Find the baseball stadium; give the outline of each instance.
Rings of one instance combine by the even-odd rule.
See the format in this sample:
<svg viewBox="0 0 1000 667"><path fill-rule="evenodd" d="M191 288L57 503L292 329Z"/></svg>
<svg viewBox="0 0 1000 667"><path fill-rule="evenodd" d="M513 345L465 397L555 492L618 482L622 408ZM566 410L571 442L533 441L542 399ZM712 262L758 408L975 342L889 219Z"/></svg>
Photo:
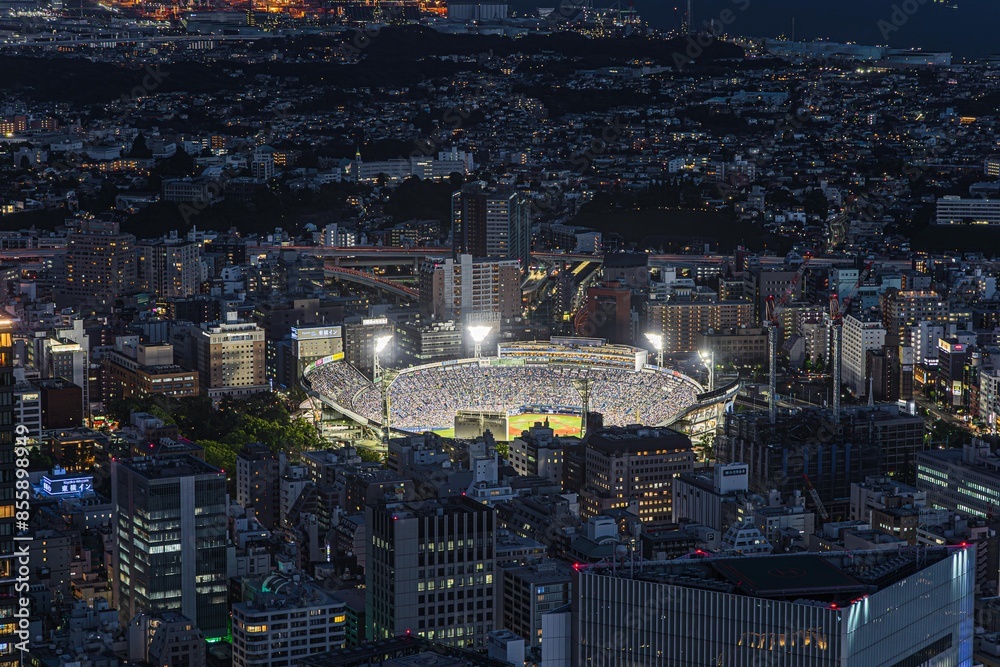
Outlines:
<svg viewBox="0 0 1000 667"><path fill-rule="evenodd" d="M460 415L478 414L503 415L507 424L505 438L496 433L497 439L511 439L536 421L548 420L558 435L579 435L584 410L602 413L605 425L643 424L652 426L669 425L695 406L703 389L695 380L678 372L647 364L647 351L635 347L608 344L602 339L558 337L542 342L499 343L496 356L433 363L399 370L386 385L390 429L402 432L436 432L451 436ZM355 367L340 359L323 358L309 365L302 376L305 388L342 414L363 425L384 428L382 390Z"/></svg>

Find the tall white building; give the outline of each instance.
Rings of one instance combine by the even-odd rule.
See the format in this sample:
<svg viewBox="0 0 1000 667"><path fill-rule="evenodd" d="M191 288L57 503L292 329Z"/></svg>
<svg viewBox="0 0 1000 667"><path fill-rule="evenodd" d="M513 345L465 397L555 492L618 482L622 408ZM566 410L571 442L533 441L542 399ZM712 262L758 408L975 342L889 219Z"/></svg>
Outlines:
<svg viewBox="0 0 1000 667"><path fill-rule="evenodd" d="M457 259L430 260L421 265L420 284L421 314L439 320L450 320L481 313L496 314L502 318L512 318L522 313L521 268L519 260L478 260L467 254L460 254Z"/></svg>
<svg viewBox="0 0 1000 667"><path fill-rule="evenodd" d="M936 225L960 225L964 224L983 225L1000 225L1000 199L965 198L956 196L946 196L937 200Z"/></svg>
<svg viewBox="0 0 1000 667"><path fill-rule="evenodd" d="M842 381L855 396L867 395L866 376L867 378L866 355L867 350L879 349L885 344L886 331L881 322L876 320L870 321L859 319L849 314L843 321L842 346L841 351Z"/></svg>
<svg viewBox="0 0 1000 667"><path fill-rule="evenodd" d="M917 363L937 365L937 344L939 339L945 337L945 328L943 324L931 321L920 321L913 326L909 327L909 343L912 348Z"/></svg>

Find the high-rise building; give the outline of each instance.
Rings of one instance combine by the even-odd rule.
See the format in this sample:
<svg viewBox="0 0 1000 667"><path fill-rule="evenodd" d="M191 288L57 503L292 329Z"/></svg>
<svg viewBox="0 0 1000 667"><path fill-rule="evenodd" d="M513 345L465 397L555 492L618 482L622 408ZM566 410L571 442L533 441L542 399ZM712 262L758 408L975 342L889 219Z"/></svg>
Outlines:
<svg viewBox="0 0 1000 667"><path fill-rule="evenodd" d="M15 535L18 531L15 521L16 508L15 487L15 458L14 387L16 383L13 368L13 343L10 321L0 321L0 667L16 667L21 664L21 655L15 645L21 640L16 633L17 625L14 614L18 611L20 596L15 591L15 579L17 575L18 556L15 552Z"/></svg>
<svg viewBox="0 0 1000 667"><path fill-rule="evenodd" d="M236 495L236 502L244 508L253 508L254 514L260 523L270 531L278 527L280 504L280 469L277 455L266 446L260 443L248 443L241 448L236 457L237 476Z"/></svg>
<svg viewBox="0 0 1000 667"><path fill-rule="evenodd" d="M790 300L795 301L801 300L804 281L799 281L793 285L797 270L793 269L764 269L756 267L744 272L744 294L753 300L756 311L755 315L757 323L763 323L766 316L767 301L772 297L776 299L784 296L787 290L791 289Z"/></svg>
<svg viewBox="0 0 1000 667"><path fill-rule="evenodd" d="M136 248L138 289L154 294L161 299L185 298L198 293L201 281L200 244L186 241L172 242L168 240L138 241Z"/></svg>
<svg viewBox="0 0 1000 667"><path fill-rule="evenodd" d="M490 190L482 180L465 185L452 195L452 223L453 249L456 255L467 254L479 257L518 259L522 271L526 271L529 264L531 230L528 205L524 197L508 186Z"/></svg>
<svg viewBox="0 0 1000 667"><path fill-rule="evenodd" d="M792 415L782 416L772 425L766 412L726 413L723 431L717 439L715 451L717 463L744 463L749 471L749 491L767 496L773 488L785 495L804 488L803 474L808 476L833 520L847 515L851 482L863 482L866 477L892 474L895 479L911 484L915 476L915 457L924 447L924 421L921 416L901 413L895 404L871 407L855 406L842 408L840 422L834 423L828 410L809 408Z"/></svg>
<svg viewBox="0 0 1000 667"><path fill-rule="evenodd" d="M613 509L624 509L634 504L644 525L672 522L672 482L677 475L692 472L694 468L694 455L690 439L685 435L667 428L630 427L607 428L589 436L586 445L586 482L580 496L582 517L592 517Z"/></svg>
<svg viewBox="0 0 1000 667"><path fill-rule="evenodd" d="M572 665L696 666L711 665L794 665L798 667L822 667L830 665L972 665L975 564L975 547L920 547L891 550L746 556L698 560L658 561L629 567L581 566L573 581Z"/></svg>
<svg viewBox="0 0 1000 667"><path fill-rule="evenodd" d="M886 340L886 330L879 321L858 319L851 314L843 319L841 354L842 380L854 396L866 396L868 391L867 351L872 350L881 350Z"/></svg>
<svg viewBox="0 0 1000 667"><path fill-rule="evenodd" d="M485 648L486 635L497 627L494 613L496 526L495 509L464 497L418 503L397 503L367 506L366 522L370 535L366 559L366 619L368 640L376 640L411 634L455 647Z"/></svg>
<svg viewBox="0 0 1000 667"><path fill-rule="evenodd" d="M663 336L664 350L667 354L696 351L699 342L698 335L709 330L736 329L752 325L754 320L753 304L748 301L693 301L672 301L664 303L650 303L648 310L648 329Z"/></svg>
<svg viewBox="0 0 1000 667"><path fill-rule="evenodd" d="M472 314L491 313L505 319L519 316L522 312L521 271L519 260L474 259L471 254L462 254L456 259L432 260L424 263L420 270L420 303L422 316L442 320L459 319Z"/></svg>
<svg viewBox="0 0 1000 667"><path fill-rule="evenodd" d="M227 497L225 472L188 455L163 458L149 457L118 460L112 463L112 504L115 510L114 582L121 621L125 625L141 611L175 611L192 620L208 639L226 636L229 625L227 598Z"/></svg>
<svg viewBox="0 0 1000 667"><path fill-rule="evenodd" d="M118 222L83 221L78 230L69 234L66 256L66 280L59 290L58 301L71 305L85 303L101 307L112 306L118 298L137 290L135 235L120 232Z"/></svg>
<svg viewBox="0 0 1000 667"><path fill-rule="evenodd" d="M268 390L265 361L265 334L255 323L217 322L190 329L194 345L196 369L200 376L199 381L203 391L213 398L229 395L248 395Z"/></svg>
<svg viewBox="0 0 1000 667"><path fill-rule="evenodd" d="M908 329L923 323L937 323L944 324L948 322L949 311L948 302L935 292L927 290L899 290L891 289L882 294L881 301L881 309L888 343L917 346L913 341L907 340ZM932 340L931 347L936 346L936 340Z"/></svg>

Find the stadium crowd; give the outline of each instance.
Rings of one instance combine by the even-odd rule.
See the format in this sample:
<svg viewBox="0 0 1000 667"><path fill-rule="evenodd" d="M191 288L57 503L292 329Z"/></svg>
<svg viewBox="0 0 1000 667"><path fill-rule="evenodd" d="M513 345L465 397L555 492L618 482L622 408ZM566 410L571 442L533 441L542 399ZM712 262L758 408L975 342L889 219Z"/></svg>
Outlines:
<svg viewBox="0 0 1000 667"><path fill-rule="evenodd" d="M354 405L356 397L361 391L373 387L370 381L351 364L340 362L334 362L318 366L309 374L308 379L313 389L336 404L350 409ZM374 414L381 414L377 406Z"/></svg>
<svg viewBox="0 0 1000 667"><path fill-rule="evenodd" d="M630 369L539 365L502 366L480 366L475 363L434 367L401 373L390 385L389 402L393 427L405 430L438 430L452 427L455 414L460 410L470 410L515 413L523 406L582 406L582 399L572 380L590 379L590 411L602 413L607 425L624 425L632 423L659 425L695 402L697 391L691 383L665 372L649 369L638 372ZM380 390L347 364L337 363L319 367L309 376L314 388L329 397L332 401L374 421L380 421Z"/></svg>

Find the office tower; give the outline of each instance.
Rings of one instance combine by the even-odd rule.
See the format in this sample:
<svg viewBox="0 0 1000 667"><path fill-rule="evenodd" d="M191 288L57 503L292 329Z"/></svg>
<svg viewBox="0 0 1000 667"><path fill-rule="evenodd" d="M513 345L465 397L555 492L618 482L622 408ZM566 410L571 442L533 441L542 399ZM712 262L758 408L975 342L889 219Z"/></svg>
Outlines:
<svg viewBox="0 0 1000 667"><path fill-rule="evenodd" d="M521 273L519 262L515 260L474 259L471 254L462 254L456 259L431 260L422 264L420 271L420 303L421 315L442 320L459 319L468 315L483 313L494 313L505 319L519 316L522 312Z"/></svg>
<svg viewBox="0 0 1000 667"><path fill-rule="evenodd" d="M674 476L694 470L694 455L690 439L685 435L667 428L631 427L607 428L591 435L586 444L586 482L581 494L581 515L586 518L596 516L608 510L626 508L634 504L644 524L668 523L672 521L672 484Z"/></svg>
<svg viewBox="0 0 1000 667"><path fill-rule="evenodd" d="M754 321L754 307L750 301L693 301L672 301L665 303L650 303L648 309L648 329L663 336L665 354L697 351L699 333L710 330L735 329L752 325Z"/></svg>
<svg viewBox="0 0 1000 667"><path fill-rule="evenodd" d="M465 497L456 497L447 500L367 506L366 523L371 536L366 555L366 619L368 640L376 640L411 634L455 647L484 648L487 633L495 629L494 606L494 588L496 533L496 515L494 509Z"/></svg>
<svg viewBox="0 0 1000 667"><path fill-rule="evenodd" d="M151 293L162 300L185 298L198 293L202 279L200 256L201 244L190 242L159 239L158 240L138 242L136 252L138 290Z"/></svg>
<svg viewBox="0 0 1000 667"><path fill-rule="evenodd" d="M749 491L766 496L773 488L784 495L804 488L803 474L808 476L833 520L847 515L851 482L863 482L866 477L892 474L894 478L910 484L915 478L915 457L924 447L924 421L922 417L903 413L893 404L872 407L856 406L841 408L840 424L835 424L829 411L818 408L808 408L791 415L781 415L773 425L765 412L725 413L724 430L717 439L715 451L717 463L745 463L749 471Z"/></svg>
<svg viewBox="0 0 1000 667"><path fill-rule="evenodd" d="M86 304L102 307L113 306L116 300L135 291L137 287L135 244L135 235L120 232L118 222L82 221L79 230L69 233L66 257L66 281L59 289L58 301L67 305Z"/></svg>
<svg viewBox="0 0 1000 667"><path fill-rule="evenodd" d="M254 514L260 523L270 531L278 527L280 503L280 473L278 456L262 443L248 443L241 448L236 457L237 478L236 493L236 502L244 508L253 508Z"/></svg>
<svg viewBox="0 0 1000 667"><path fill-rule="evenodd" d="M878 320L861 319L848 315L843 321L841 354L842 382L854 396L868 396L868 385L867 352L871 350L881 350L886 340L886 330Z"/></svg>
<svg viewBox="0 0 1000 667"><path fill-rule="evenodd" d="M227 576L227 498L225 473L189 455L164 458L152 457L112 461L112 504L115 509L114 583L121 621L126 624L139 613L174 611L193 621L208 639L222 637L228 633Z"/></svg>
<svg viewBox="0 0 1000 667"><path fill-rule="evenodd" d="M217 322L189 329L189 334L193 336L193 340L196 364L195 368L199 373L199 380L202 391L214 399L225 395L242 396L266 391L269 387L265 371L265 334L255 323Z"/></svg>
<svg viewBox="0 0 1000 667"><path fill-rule="evenodd" d="M15 455L14 391L15 381L13 366L13 345L10 321L0 321L0 619L4 619L0 626L0 667L15 667L20 664L20 654L14 645L21 640L15 632L17 624L13 620L19 606L19 595L15 594L15 581L17 566L14 536L18 531L15 521L15 478L16 472Z"/></svg>
<svg viewBox="0 0 1000 667"><path fill-rule="evenodd" d="M947 302L937 293L929 290L901 290L890 289L881 296L881 310L886 333L886 343L917 346L914 342L907 340L908 328L927 323L944 324L948 322L949 307ZM932 343L932 347L937 344L935 339Z"/></svg>
<svg viewBox="0 0 1000 667"><path fill-rule="evenodd" d="M573 580L572 665L608 664L635 665L794 665L798 667L820 667L826 665L966 665L972 662L975 547L904 547L898 550L793 554L701 559L641 564L635 567L583 566Z"/></svg>
<svg viewBox="0 0 1000 667"><path fill-rule="evenodd" d="M345 602L313 582L299 582L299 574L292 578L277 574L271 574L262 579L243 580L243 601L232 605L232 629L233 667L286 667L297 664L304 657L345 647L347 614Z"/></svg>
<svg viewBox="0 0 1000 667"><path fill-rule="evenodd" d="M531 229L527 202L523 196L507 185L491 190L482 180L465 185L451 196L453 250L456 255L469 254L478 258L483 257L511 259L519 259L521 271L526 271L530 261Z"/></svg>

